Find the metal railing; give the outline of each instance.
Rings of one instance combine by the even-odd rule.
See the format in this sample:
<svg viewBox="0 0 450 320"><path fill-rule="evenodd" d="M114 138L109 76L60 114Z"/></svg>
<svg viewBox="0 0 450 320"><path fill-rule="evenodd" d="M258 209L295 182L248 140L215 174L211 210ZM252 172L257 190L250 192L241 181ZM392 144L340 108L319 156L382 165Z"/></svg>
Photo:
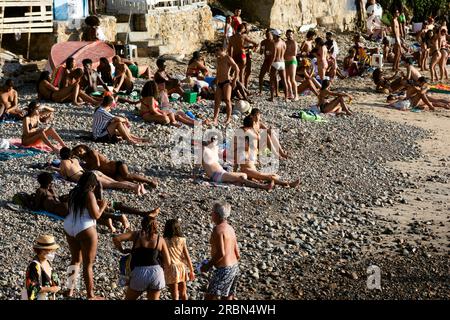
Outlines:
<svg viewBox="0 0 450 320"><path fill-rule="evenodd" d="M196 6L207 5L207 0L142 0L109 0L107 5L108 11L115 12L129 13L131 10L131 13L141 13L141 14L164 10L179 10L185 8L189 6Z"/></svg>

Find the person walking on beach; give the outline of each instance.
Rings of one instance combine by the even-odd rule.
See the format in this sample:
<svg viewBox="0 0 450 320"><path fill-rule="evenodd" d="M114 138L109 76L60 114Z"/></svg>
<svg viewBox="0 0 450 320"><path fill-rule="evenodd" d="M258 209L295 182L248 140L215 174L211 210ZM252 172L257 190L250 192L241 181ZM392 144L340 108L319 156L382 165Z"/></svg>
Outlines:
<svg viewBox="0 0 450 320"><path fill-rule="evenodd" d="M225 50L222 46L217 49L216 53L217 61L217 71L216 75L217 87L215 94L215 102L213 123L217 126L221 102L224 101L226 105L226 111L227 115L225 125L227 125L231 122L232 106L231 101L231 97L232 89L236 86L236 82L239 74L239 67L231 57L226 54ZM230 78L230 70L234 71L232 80Z"/></svg>
<svg viewBox="0 0 450 320"><path fill-rule="evenodd" d="M240 260L240 255L236 235L234 230L227 220L231 213L231 204L224 202L218 202L213 205L211 216L212 221L215 225L210 238L211 252L211 258L208 263L202 265L201 272L208 272L212 267L216 267L210 280L205 297L206 300L218 300L221 298L227 300L233 300L235 296L238 282L240 274L238 261Z"/></svg>
<svg viewBox="0 0 450 320"><path fill-rule="evenodd" d="M399 70L400 60L402 52L401 39L401 34L399 21L398 19L400 15L400 11L397 7L395 10L394 16L392 20L391 27L393 31L394 35L395 42L394 45L394 61L392 69L393 71L397 71Z"/></svg>
<svg viewBox="0 0 450 320"><path fill-rule="evenodd" d="M286 82L286 67L284 58L286 50L286 43L280 38L282 33L278 30L272 30L272 32L274 39L273 51L272 58L270 74L271 88L271 93L269 101L274 101L274 94L277 98L279 95L279 87L277 78L277 74L280 76L284 90L285 94L285 99L287 102L288 92Z"/></svg>

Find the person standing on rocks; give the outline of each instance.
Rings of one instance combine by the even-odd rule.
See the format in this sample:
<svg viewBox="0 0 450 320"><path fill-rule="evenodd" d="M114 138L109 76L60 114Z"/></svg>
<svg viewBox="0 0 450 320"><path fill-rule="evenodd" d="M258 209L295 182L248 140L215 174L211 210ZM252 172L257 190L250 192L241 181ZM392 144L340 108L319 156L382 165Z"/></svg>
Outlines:
<svg viewBox="0 0 450 320"><path fill-rule="evenodd" d="M271 93L269 101L274 101L274 94L277 98L279 95L279 86L277 78L277 74L280 76L284 90L285 94L285 99L287 102L288 93L286 81L286 67L284 58L286 50L286 44L281 38L281 31L277 30L272 30L272 32L274 39L273 51L270 71Z"/></svg>
<svg viewBox="0 0 450 320"><path fill-rule="evenodd" d="M306 39L302 44L300 47L300 54L302 57L306 57L310 56L312 50L314 46L314 36L315 38L317 34L315 30L309 30L306 35Z"/></svg>
<svg viewBox="0 0 450 320"><path fill-rule="evenodd" d="M236 86L236 82L239 74L239 67L231 57L227 55L225 50L222 46L216 49L217 63L217 72L216 76L217 88L215 94L215 99L214 116L213 121L214 125L218 125L218 119L220 108L221 102L224 101L226 105L226 111L227 115L225 125L227 125L231 122L232 106L231 101L231 97L232 89ZM230 79L230 70L233 70L233 77L234 78Z"/></svg>
<svg viewBox="0 0 450 320"><path fill-rule="evenodd" d="M238 7L235 11L235 13L231 18L231 25L235 32L237 32L238 27L242 24L242 20L241 16L242 10L239 8Z"/></svg>
<svg viewBox="0 0 450 320"><path fill-rule="evenodd" d="M321 81L325 80L326 74L326 72L328 68L328 50L326 45L324 41L320 36L315 39L315 43L317 51L316 55L317 55L318 76L320 77Z"/></svg>
<svg viewBox="0 0 450 320"><path fill-rule="evenodd" d="M394 44L394 62L392 68L393 71L397 71L399 70L400 60L402 52L401 39L401 34L399 21L398 19L400 15L400 12L398 8L396 8L393 17L391 25L392 30L394 34L395 43Z"/></svg>
<svg viewBox="0 0 450 320"><path fill-rule="evenodd" d="M270 72L271 65L272 61L272 55L274 51L274 47L273 36L269 28L266 31L266 39L263 40L260 44L260 54L264 55L264 59L259 75L259 92L260 96L262 94L263 84L264 78L266 74Z"/></svg>
<svg viewBox="0 0 450 320"><path fill-rule="evenodd" d="M208 272L214 265L215 269L209 283L205 297L206 300L218 300L221 298L225 300L233 300L235 296L238 282L240 274L238 261L240 260L240 255L236 235L234 230L227 220L231 212L231 204L224 202L218 202L213 205L211 215L212 221L215 225L210 238L211 252L211 258L208 263L202 265L201 272Z"/></svg>
<svg viewBox="0 0 450 320"><path fill-rule="evenodd" d="M94 282L93 267L97 252L98 237L96 227L96 221L100 218L107 206L107 202L104 200L97 199L98 191L101 186L96 176L93 172L85 172L80 178L76 187L69 193L69 212L64 221L64 229L68 243L71 255L71 260L70 269L74 270L73 278L77 280L81 262L83 262L83 276L86 287L87 297L90 300L98 300L103 298L95 296L94 287ZM69 285L68 297L73 296L76 281L72 281Z"/></svg>
<svg viewBox="0 0 450 320"><path fill-rule="evenodd" d="M18 103L18 96L17 92L14 88L14 82L10 79L6 79L4 86L0 90L0 120L4 118L22 119L25 115L24 111L19 108Z"/></svg>
<svg viewBox="0 0 450 320"><path fill-rule="evenodd" d="M287 88L286 92L289 99L293 99L294 101L298 101L297 86L296 80L295 80L298 62L296 57L297 55L298 45L294 38L294 34L292 30L287 30L286 35L287 39L286 44L286 51L284 57L286 65L286 80Z"/></svg>
<svg viewBox="0 0 450 320"><path fill-rule="evenodd" d="M249 38L246 34L246 24L241 24L237 29L236 33L229 39L228 51L228 55L233 58L235 62L239 67L239 76L238 78L241 83L245 84L245 73L247 61L246 46L249 43L256 47L258 44Z"/></svg>

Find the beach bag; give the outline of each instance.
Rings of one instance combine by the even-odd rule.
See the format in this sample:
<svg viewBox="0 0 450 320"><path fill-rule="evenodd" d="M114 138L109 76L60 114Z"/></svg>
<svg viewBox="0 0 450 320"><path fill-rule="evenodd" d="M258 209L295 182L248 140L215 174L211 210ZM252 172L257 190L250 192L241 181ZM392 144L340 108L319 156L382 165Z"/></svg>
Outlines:
<svg viewBox="0 0 450 320"><path fill-rule="evenodd" d="M129 253L120 257L119 264L119 281L118 285L122 287L128 286L129 285L130 277L131 273L134 268L133 264L132 263L132 253ZM133 245L131 251L132 252L133 252L135 246L138 239L139 239L139 234L138 237L133 241Z"/></svg>
<svg viewBox="0 0 450 320"><path fill-rule="evenodd" d="M21 300L29 300L28 294L26 286L22 289L21 294ZM39 266L39 282L42 286L42 268L40 262L36 260L31 261L34 262ZM41 293L37 295L37 300L48 300L47 295L46 293Z"/></svg>

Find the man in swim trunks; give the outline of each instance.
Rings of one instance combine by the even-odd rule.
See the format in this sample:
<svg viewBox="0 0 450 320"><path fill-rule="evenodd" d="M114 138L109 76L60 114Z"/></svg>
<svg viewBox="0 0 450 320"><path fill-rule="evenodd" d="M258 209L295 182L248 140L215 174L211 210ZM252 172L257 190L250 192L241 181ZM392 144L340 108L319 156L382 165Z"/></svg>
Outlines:
<svg viewBox="0 0 450 320"><path fill-rule="evenodd" d="M274 50L273 36L269 28L266 31L266 39L263 40L260 44L260 54L264 55L264 61L261 67L261 70L259 76L259 94L262 94L262 90L264 77L267 73L269 73L271 67L272 57Z"/></svg>
<svg viewBox="0 0 450 320"><path fill-rule="evenodd" d="M294 99L294 101L298 101L297 84L295 79L298 62L296 57L297 55L298 44L294 39L294 34L292 30L287 30L286 35L287 39L286 44L286 49L284 57L285 61L286 69L286 82L287 86L286 93L290 99Z"/></svg>
<svg viewBox="0 0 450 320"><path fill-rule="evenodd" d="M286 72L285 59L286 45L284 41L280 39L282 33L278 30L272 30L274 41L272 59L270 72L271 86L271 95L269 101L274 101L274 94L277 98L279 95L279 87L277 77L277 72L280 77L282 82L285 93L285 100L287 101L287 97Z"/></svg>
<svg viewBox="0 0 450 320"><path fill-rule="evenodd" d="M247 179L247 175L242 173L233 172L229 172L225 171L219 162L219 153L217 137L212 137L209 143L203 148L202 157L202 166L206 173L210 178L212 182L219 183L227 183L246 186L249 187L270 190L273 188L273 183L266 184L262 184L251 181ZM196 177L194 174L194 180Z"/></svg>
<svg viewBox="0 0 450 320"><path fill-rule="evenodd" d="M395 42L394 47L394 62L392 68L393 71L399 71L400 59L402 53L401 42L401 36L400 25L398 19L400 15L400 12L398 8L395 11L394 16L392 20L391 27L393 31L394 35Z"/></svg>
<svg viewBox="0 0 450 320"><path fill-rule="evenodd" d="M414 62L413 58L409 57L404 60L405 65L407 70L407 73L405 77L406 80L410 80L411 79L415 81L419 81L417 80L422 77L422 76L419 70L413 66Z"/></svg>
<svg viewBox="0 0 450 320"><path fill-rule="evenodd" d="M245 68L247 61L247 56L245 52L247 45L251 44L255 47L259 44L252 40L245 34L246 30L246 25L242 24L237 28L237 32L234 35L230 37L229 41L228 50L228 55L233 58L233 59L238 66L240 71L239 72L239 81L245 85L244 72L245 74Z"/></svg>
<svg viewBox="0 0 450 320"><path fill-rule="evenodd" d="M0 89L0 120L4 118L21 119L25 116L25 112L19 108L18 103L18 96L17 92L14 88L13 80L9 79L5 81L4 87Z"/></svg>
<svg viewBox="0 0 450 320"><path fill-rule="evenodd" d="M215 269L209 283L207 291L205 295L205 300L218 300L221 298L227 300L233 300L235 296L240 273L238 262L240 259L240 255L236 235L234 229L229 224L227 220L231 212L231 205L225 202L218 202L214 204L211 214L211 219L215 225L210 238L211 250L211 258L208 263L202 265L201 272L208 272L214 265Z"/></svg>
<svg viewBox="0 0 450 320"><path fill-rule="evenodd" d="M224 101L226 105L227 119L226 117L225 125L227 125L231 122L232 106L231 101L231 97L232 89L235 87L239 72L239 68L232 58L226 54L225 50L222 46L216 50L217 64L216 73L217 71L216 78L217 86L215 94L215 102L213 123L217 126L221 102ZM234 71L232 80L230 78L230 72L231 68Z"/></svg>

